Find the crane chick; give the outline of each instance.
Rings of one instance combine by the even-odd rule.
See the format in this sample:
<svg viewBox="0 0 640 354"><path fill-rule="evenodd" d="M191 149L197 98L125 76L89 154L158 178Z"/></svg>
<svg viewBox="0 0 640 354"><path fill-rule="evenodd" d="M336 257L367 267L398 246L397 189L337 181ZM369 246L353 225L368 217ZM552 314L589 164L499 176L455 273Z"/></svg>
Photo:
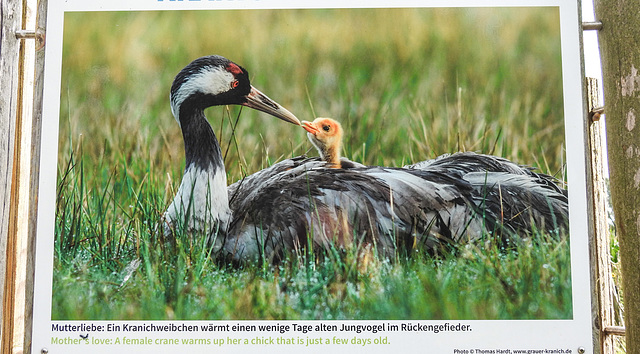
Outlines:
<svg viewBox="0 0 640 354"><path fill-rule="evenodd" d="M330 118L316 118L313 122L303 121L301 126L308 132L307 135L312 144L316 147L320 155L320 158L328 164L328 167L335 168L341 168L341 160L340 162L343 131L340 123Z"/></svg>
<svg viewBox="0 0 640 354"><path fill-rule="evenodd" d="M321 159L331 168L340 168L345 169L365 167L365 165L350 160L341 156L343 130L339 122L330 118L317 118L312 122L302 121L301 126L307 131L308 138L318 151Z"/></svg>

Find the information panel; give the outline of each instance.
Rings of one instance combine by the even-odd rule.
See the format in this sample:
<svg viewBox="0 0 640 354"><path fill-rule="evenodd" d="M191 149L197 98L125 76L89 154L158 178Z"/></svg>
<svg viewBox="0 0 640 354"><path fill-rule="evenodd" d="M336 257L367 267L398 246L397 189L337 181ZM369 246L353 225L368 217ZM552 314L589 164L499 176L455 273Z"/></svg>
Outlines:
<svg viewBox="0 0 640 354"><path fill-rule="evenodd" d="M578 6L574 1L417 1L293 2L273 0L187 1L149 0L103 1L72 0L48 3L45 77L32 352L37 353L280 352L407 352L469 354L502 353L592 353L583 121ZM342 132L329 138L338 121Z"/></svg>

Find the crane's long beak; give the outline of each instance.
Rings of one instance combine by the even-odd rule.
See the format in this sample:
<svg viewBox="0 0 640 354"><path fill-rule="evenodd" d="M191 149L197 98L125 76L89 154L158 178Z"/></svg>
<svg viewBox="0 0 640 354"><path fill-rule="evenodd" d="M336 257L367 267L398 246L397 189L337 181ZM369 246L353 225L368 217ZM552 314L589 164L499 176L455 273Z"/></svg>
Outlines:
<svg viewBox="0 0 640 354"><path fill-rule="evenodd" d="M297 125L301 125L300 121L298 120L296 116L252 86L251 85L251 90L247 97L247 102L241 105L267 113L290 123Z"/></svg>
<svg viewBox="0 0 640 354"><path fill-rule="evenodd" d="M301 124L304 129L309 133L316 135L319 131L312 122L306 121L302 121Z"/></svg>

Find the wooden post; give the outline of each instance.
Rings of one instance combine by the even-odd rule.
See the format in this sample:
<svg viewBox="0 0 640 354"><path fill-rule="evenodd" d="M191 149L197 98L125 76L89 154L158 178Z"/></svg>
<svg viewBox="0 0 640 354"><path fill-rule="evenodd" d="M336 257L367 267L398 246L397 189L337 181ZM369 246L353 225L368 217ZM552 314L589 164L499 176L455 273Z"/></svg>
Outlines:
<svg viewBox="0 0 640 354"><path fill-rule="evenodd" d="M587 78L586 80L588 99L589 144L591 168L589 178L592 182L594 238L594 242L592 245L591 264L594 281L594 298L597 311L594 315L601 353L606 354L615 352L614 338L610 331L616 323L616 312L619 302L612 276L608 219L607 214L607 194L605 181L603 157L604 145L604 121L600 119L602 106L599 101L599 92L597 79Z"/></svg>
<svg viewBox="0 0 640 354"><path fill-rule="evenodd" d="M23 342L25 353L30 353L33 311L35 253L38 198L39 175L42 122L42 112L43 96L45 48L46 40L45 34L48 0L37 0L37 15L35 29L35 84L33 90L33 106L31 148L31 162L29 190L29 226L26 245L26 257L24 266L26 270L25 286L24 319L25 317Z"/></svg>
<svg viewBox="0 0 640 354"><path fill-rule="evenodd" d="M0 136L1 147L0 152L0 196L2 200L0 207L0 268L0 297L3 303L0 309L1 327L1 352L20 354L29 351L31 324L33 288L33 260L37 190L37 169L39 158L42 86L44 31L44 16L40 17L41 29L36 36L36 0L24 0L20 1L0 0L2 19L2 43L0 57L1 83L2 87L0 107L0 127L3 132ZM37 51L41 60L37 70L35 64ZM42 9L46 8L46 1L42 1Z"/></svg>
<svg viewBox="0 0 640 354"><path fill-rule="evenodd" d="M598 227L599 223L598 218L598 205L595 191L598 187L594 182L594 169L597 169L597 163L592 155L593 150L592 141L592 129L591 118L589 113L592 107L591 91L587 81L584 80L582 90L583 100L582 104L583 108L583 129L587 138L586 145L583 147L585 152L587 200L587 211L589 218L587 225L587 234L589 247L590 267L591 304L592 330L592 347L595 354L607 354L604 350L605 344L602 340L602 329L600 317L600 311L598 273L598 268L596 262L598 251ZM584 27L582 23L582 1L578 0L578 6L579 24L581 32L579 37L580 45L580 50L581 76L585 77L584 43L582 31Z"/></svg>
<svg viewBox="0 0 640 354"><path fill-rule="evenodd" d="M640 47L638 42L640 37L640 2L620 0L595 0L596 19L602 22L603 26L599 33L599 38L603 67L605 104L611 192L617 233L619 241L624 297L627 354L640 354L640 208L640 131L640 76L638 72L640 68Z"/></svg>
<svg viewBox="0 0 640 354"><path fill-rule="evenodd" d="M2 304L0 311L2 322L0 333L2 340L2 352L11 345L11 325L6 319L12 317L10 302L8 298L12 292L13 280L13 272L11 254L11 239L16 230L12 230L12 223L9 222L14 213L12 199L14 157L15 147L14 141L16 129L15 125L18 107L18 73L20 44L14 35L20 25L22 16L21 9L21 3L11 0L0 0L0 13L1 17L0 32L1 41L0 48L0 93L0 151L0 288L0 297Z"/></svg>

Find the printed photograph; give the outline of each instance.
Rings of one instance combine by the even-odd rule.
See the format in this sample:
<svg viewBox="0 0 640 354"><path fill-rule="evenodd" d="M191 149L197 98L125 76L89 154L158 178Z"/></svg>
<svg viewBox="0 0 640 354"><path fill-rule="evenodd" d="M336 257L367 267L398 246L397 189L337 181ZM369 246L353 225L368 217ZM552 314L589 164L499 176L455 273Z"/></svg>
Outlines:
<svg viewBox="0 0 640 354"><path fill-rule="evenodd" d="M474 320L573 319L572 294L560 20L559 7L414 8L65 12L64 19L55 214L52 320Z"/></svg>

